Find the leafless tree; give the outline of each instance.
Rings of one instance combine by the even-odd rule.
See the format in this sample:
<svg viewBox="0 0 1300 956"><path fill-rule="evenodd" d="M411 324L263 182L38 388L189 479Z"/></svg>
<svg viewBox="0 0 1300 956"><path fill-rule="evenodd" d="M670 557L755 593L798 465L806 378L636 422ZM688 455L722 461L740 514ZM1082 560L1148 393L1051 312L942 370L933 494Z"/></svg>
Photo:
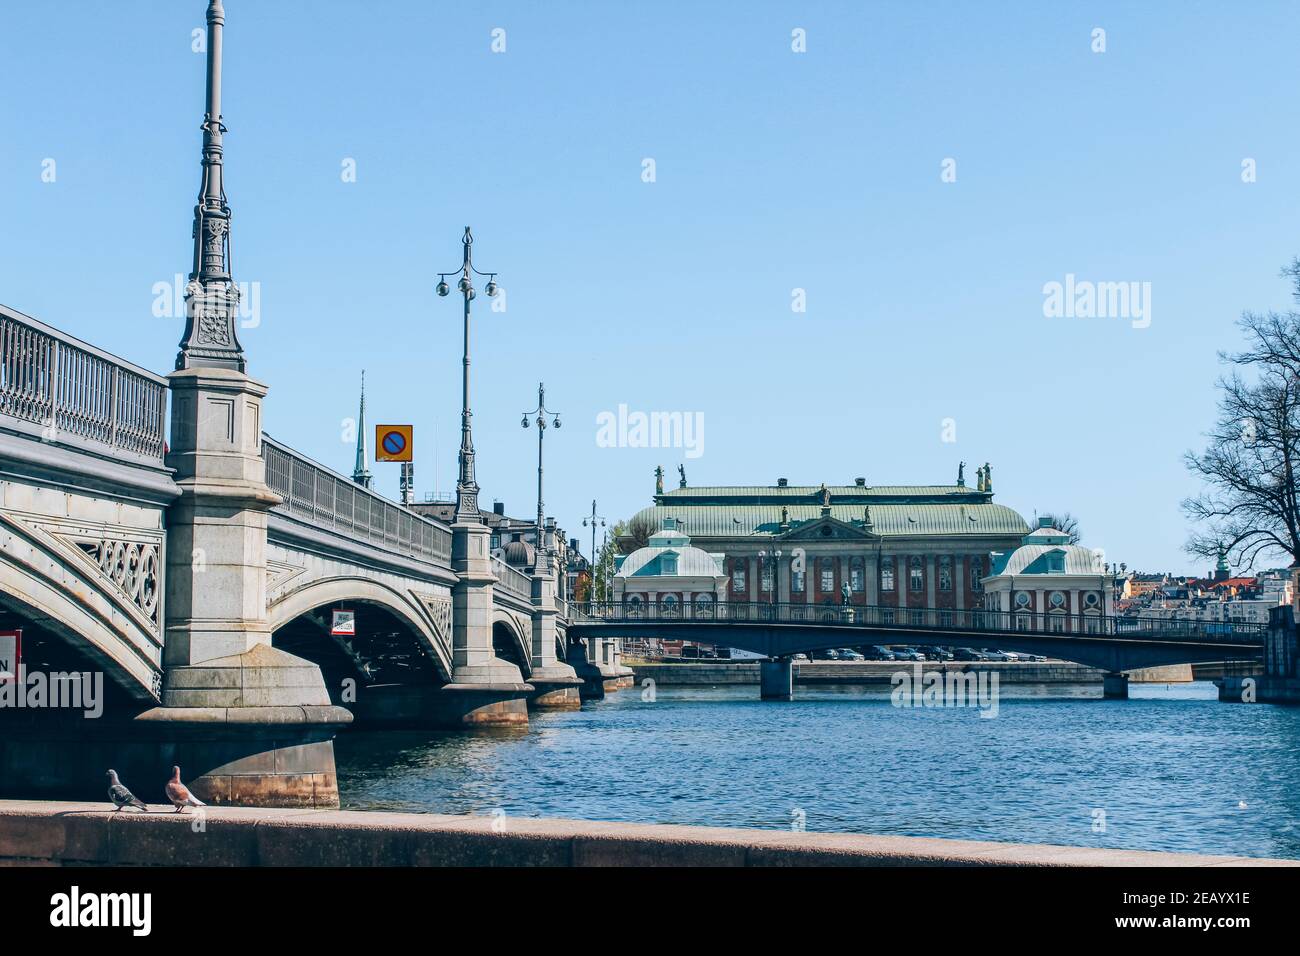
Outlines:
<svg viewBox="0 0 1300 956"><path fill-rule="evenodd" d="M1232 565L1251 570L1261 555L1285 555L1293 567L1300 564L1300 502L1297 495L1297 471L1300 467L1300 312L1244 313L1238 324L1246 340L1243 351L1219 356L1236 367L1217 383L1221 393L1217 421L1209 433L1205 452L1185 454L1186 466L1209 486L1201 495L1183 501L1184 512L1201 527L1191 535L1185 549L1190 554L1210 559L1225 549ZM1294 284L1294 296L1300 301L1300 262L1298 258L1282 271Z"/></svg>
<svg viewBox="0 0 1300 956"><path fill-rule="evenodd" d="M1050 511L1041 516L1050 521L1051 527L1068 535L1069 543L1073 545L1078 544L1081 539L1081 531L1078 519L1068 512Z"/></svg>
<svg viewBox="0 0 1300 956"><path fill-rule="evenodd" d="M638 549L648 545L649 537L659 530L652 519L646 516L638 515L616 527L614 533L611 537L617 539L622 553L629 554Z"/></svg>

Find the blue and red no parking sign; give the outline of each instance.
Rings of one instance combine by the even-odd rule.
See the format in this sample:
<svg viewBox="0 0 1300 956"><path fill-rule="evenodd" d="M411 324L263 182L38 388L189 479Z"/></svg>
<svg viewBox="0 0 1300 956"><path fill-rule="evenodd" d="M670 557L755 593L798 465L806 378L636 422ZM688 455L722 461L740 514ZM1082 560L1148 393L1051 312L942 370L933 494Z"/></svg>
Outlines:
<svg viewBox="0 0 1300 956"><path fill-rule="evenodd" d="M376 461L413 462L413 425L377 425L376 430Z"/></svg>

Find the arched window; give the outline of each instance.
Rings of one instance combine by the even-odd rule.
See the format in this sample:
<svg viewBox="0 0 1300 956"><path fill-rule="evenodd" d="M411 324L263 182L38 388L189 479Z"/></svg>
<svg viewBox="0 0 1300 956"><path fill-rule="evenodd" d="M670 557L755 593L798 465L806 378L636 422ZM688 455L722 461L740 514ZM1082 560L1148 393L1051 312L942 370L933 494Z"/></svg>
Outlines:
<svg viewBox="0 0 1300 956"><path fill-rule="evenodd" d="M713 595L706 592L697 594L693 598L692 605L694 616L701 618L711 618L714 613L714 599Z"/></svg>
<svg viewBox="0 0 1300 956"><path fill-rule="evenodd" d="M640 616L643 602L641 596L633 594L627 598L627 615L630 617L636 617Z"/></svg>
<svg viewBox="0 0 1300 956"><path fill-rule="evenodd" d="M952 591L952 561L951 556L943 555L938 558L938 586L940 591Z"/></svg>
<svg viewBox="0 0 1300 956"><path fill-rule="evenodd" d="M675 594L669 594L662 597L660 603L662 611L666 616L676 616L680 610L680 602L678 598Z"/></svg>
<svg viewBox="0 0 1300 956"><path fill-rule="evenodd" d="M882 591L891 592L895 590L895 562L893 557L882 557L880 564L880 587Z"/></svg>
<svg viewBox="0 0 1300 956"><path fill-rule="evenodd" d="M920 591L924 589L924 574L922 560L920 556L914 555L909 558L909 589L913 591Z"/></svg>
<svg viewBox="0 0 1300 956"><path fill-rule="evenodd" d="M859 556L853 556L850 560L850 581L851 587L854 592L860 592L864 590L864 566L863 559Z"/></svg>

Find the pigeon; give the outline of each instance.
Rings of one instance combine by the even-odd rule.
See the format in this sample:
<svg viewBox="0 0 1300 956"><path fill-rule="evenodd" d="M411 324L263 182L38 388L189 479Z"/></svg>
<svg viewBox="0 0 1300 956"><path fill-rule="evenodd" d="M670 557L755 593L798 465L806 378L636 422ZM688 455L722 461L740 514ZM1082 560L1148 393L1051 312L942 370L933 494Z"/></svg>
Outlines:
<svg viewBox="0 0 1300 956"><path fill-rule="evenodd" d="M147 812L147 805L134 796L119 780L115 770L109 769L107 773L109 780L108 794L111 802L115 805L115 813L128 806L134 807Z"/></svg>
<svg viewBox="0 0 1300 956"><path fill-rule="evenodd" d="M184 812L185 808L190 806L199 807L207 806L191 793L181 781L180 776L180 770L179 766L174 766L172 779L165 786L166 795L176 808L176 812Z"/></svg>

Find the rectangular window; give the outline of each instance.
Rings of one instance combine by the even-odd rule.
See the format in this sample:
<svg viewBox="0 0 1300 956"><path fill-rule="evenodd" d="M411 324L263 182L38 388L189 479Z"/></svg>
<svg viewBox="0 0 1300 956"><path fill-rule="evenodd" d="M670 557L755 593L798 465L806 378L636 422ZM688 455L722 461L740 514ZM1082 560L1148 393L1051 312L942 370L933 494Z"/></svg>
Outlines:
<svg viewBox="0 0 1300 956"><path fill-rule="evenodd" d="M909 563L909 586L911 591L921 591L924 587L924 576L923 569L920 557L912 557Z"/></svg>
<svg viewBox="0 0 1300 956"><path fill-rule="evenodd" d="M895 570L893 558L885 558L881 560L880 573L880 585L882 591L891 592L895 590Z"/></svg>
<svg viewBox="0 0 1300 956"><path fill-rule="evenodd" d="M864 575L862 565L855 563L851 568L850 579L851 587L854 592L861 592L864 588Z"/></svg>
<svg viewBox="0 0 1300 956"><path fill-rule="evenodd" d="M746 589L746 567L744 561L733 561L732 582L732 587L735 592L744 592Z"/></svg>
<svg viewBox="0 0 1300 956"><path fill-rule="evenodd" d="M803 593L805 589L805 572L801 570L796 570L792 572L792 590L796 593Z"/></svg>
<svg viewBox="0 0 1300 956"><path fill-rule="evenodd" d="M952 567L951 556L939 556L938 563L938 582L940 591L952 591Z"/></svg>
<svg viewBox="0 0 1300 956"><path fill-rule="evenodd" d="M770 593L773 588L773 583L772 568L766 562L761 575L761 590L766 593Z"/></svg>
<svg viewBox="0 0 1300 956"><path fill-rule="evenodd" d="M834 571L829 562L823 562L821 568L820 576L821 580L821 592L828 593L834 591Z"/></svg>

